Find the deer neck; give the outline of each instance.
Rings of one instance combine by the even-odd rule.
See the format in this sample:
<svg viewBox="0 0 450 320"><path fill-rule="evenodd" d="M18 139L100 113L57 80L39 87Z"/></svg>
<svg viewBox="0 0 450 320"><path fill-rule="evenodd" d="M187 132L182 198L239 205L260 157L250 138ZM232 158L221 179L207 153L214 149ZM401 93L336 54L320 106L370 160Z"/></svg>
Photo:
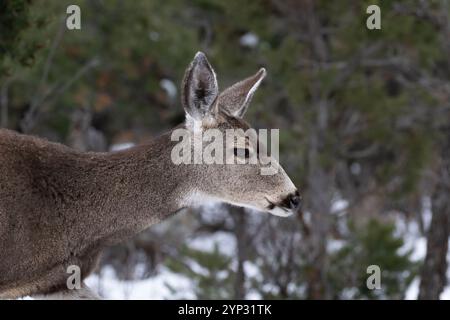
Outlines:
<svg viewBox="0 0 450 320"><path fill-rule="evenodd" d="M174 165L170 158L172 146L170 139L170 134L165 134L146 145L142 145L120 152L100 154L87 154L82 162L83 169L85 173L74 179L78 185L73 188L81 190L81 201L77 203L77 214L82 216L77 222L74 235L81 230L76 230L78 228L86 230L90 237L112 243L118 242L141 231L153 224L158 223L186 206L188 200L186 196L190 193L189 184L185 183L189 175L187 167Z"/></svg>

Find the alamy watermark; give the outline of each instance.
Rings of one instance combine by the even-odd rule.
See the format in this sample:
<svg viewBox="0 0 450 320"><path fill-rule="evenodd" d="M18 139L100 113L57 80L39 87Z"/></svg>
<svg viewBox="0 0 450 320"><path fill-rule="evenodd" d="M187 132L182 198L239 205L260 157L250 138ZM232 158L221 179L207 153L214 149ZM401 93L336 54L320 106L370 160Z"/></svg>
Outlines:
<svg viewBox="0 0 450 320"><path fill-rule="evenodd" d="M71 275L67 278L66 285L69 290L80 290L81 288L81 270L79 266L75 265L71 265L67 267L67 271L66 272Z"/></svg>
<svg viewBox="0 0 450 320"><path fill-rule="evenodd" d="M74 4L67 6L66 12L67 16L66 21L66 26L68 30L81 30L81 10L79 6ZM371 15L366 19L366 25L367 29L372 30L381 30L381 10L378 5L372 4L374 5L369 5L366 9L366 13Z"/></svg>
<svg viewBox="0 0 450 320"><path fill-rule="evenodd" d="M366 272L371 275L368 277L366 281L366 285L369 290L380 290L381 288L381 268L377 265L370 265L369 267L368 265Z"/></svg>
<svg viewBox="0 0 450 320"><path fill-rule="evenodd" d="M80 30L81 28L81 10L79 6L77 5L69 5L66 10L66 12L68 15L66 19L66 25L67 29L72 30Z"/></svg>
<svg viewBox="0 0 450 320"><path fill-rule="evenodd" d="M172 162L177 165L184 164L216 164L220 165L224 164L229 165L239 164L246 165L259 165L261 175L273 175L277 173L279 169L278 161L279 157L279 129L259 129L258 131L254 129L249 129L245 131L242 129L228 129L224 131L217 129L208 129L198 132L193 132L190 130L182 128L172 131L171 140L178 142L173 148L171 154ZM269 135L270 137L270 155L267 147Z"/></svg>
<svg viewBox="0 0 450 320"><path fill-rule="evenodd" d="M367 18L366 22L366 26L369 30L373 30L375 29L380 30L381 28L381 10L379 6L377 5L369 5L366 10L366 13L371 15Z"/></svg>

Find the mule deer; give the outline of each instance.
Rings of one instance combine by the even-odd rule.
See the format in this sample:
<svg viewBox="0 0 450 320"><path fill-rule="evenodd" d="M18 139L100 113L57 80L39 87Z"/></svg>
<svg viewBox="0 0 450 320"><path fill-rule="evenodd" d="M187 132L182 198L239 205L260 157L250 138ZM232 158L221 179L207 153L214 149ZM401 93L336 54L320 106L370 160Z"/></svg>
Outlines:
<svg viewBox="0 0 450 320"><path fill-rule="evenodd" d="M119 242L172 215L184 207L198 204L211 199L270 212L277 215L287 216L300 205L299 193L279 164L277 174L262 176L259 171L260 164L231 165L223 164L175 165L171 159L171 151L175 143L171 138L171 132L162 135L151 142L122 151L107 153L80 152L59 144L7 130L0 130L0 298L15 298L27 295L43 295L65 292L66 297L79 298L92 298L84 285L86 292L67 289L67 267L73 264L80 267L83 280L94 268L103 247ZM182 85L182 105L186 113L186 122L178 127L187 129L193 136L207 128L215 128L223 132L228 129L249 129L248 124L242 120L254 93L267 73L262 68L256 74L236 84L219 94L216 76L205 55L199 51L186 71ZM258 148L254 145L247 145L245 153L256 153Z"/></svg>

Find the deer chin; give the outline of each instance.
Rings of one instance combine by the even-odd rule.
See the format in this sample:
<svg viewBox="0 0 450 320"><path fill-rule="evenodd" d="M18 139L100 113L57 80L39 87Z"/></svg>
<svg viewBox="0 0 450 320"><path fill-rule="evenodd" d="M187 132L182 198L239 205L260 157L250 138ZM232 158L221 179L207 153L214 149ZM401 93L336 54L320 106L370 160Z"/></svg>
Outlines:
<svg viewBox="0 0 450 320"><path fill-rule="evenodd" d="M280 207L275 207L271 209L267 209L267 211L271 214L275 216L282 217L288 217L292 215L293 215L293 210L289 209L287 209Z"/></svg>
<svg viewBox="0 0 450 320"><path fill-rule="evenodd" d="M239 206L244 207L261 212L268 213L278 217L288 217L292 215L293 215L294 211L292 209L286 208L279 206L271 206L267 207L253 206L249 205L237 204Z"/></svg>

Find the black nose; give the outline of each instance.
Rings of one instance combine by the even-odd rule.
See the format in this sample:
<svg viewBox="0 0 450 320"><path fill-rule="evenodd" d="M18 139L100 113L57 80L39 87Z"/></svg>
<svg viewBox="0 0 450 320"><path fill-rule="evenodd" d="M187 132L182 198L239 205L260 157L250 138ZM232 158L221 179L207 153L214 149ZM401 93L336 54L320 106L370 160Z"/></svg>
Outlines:
<svg viewBox="0 0 450 320"><path fill-rule="evenodd" d="M297 191L295 194L291 194L289 197L289 205L291 209L297 209L301 207L301 198Z"/></svg>

